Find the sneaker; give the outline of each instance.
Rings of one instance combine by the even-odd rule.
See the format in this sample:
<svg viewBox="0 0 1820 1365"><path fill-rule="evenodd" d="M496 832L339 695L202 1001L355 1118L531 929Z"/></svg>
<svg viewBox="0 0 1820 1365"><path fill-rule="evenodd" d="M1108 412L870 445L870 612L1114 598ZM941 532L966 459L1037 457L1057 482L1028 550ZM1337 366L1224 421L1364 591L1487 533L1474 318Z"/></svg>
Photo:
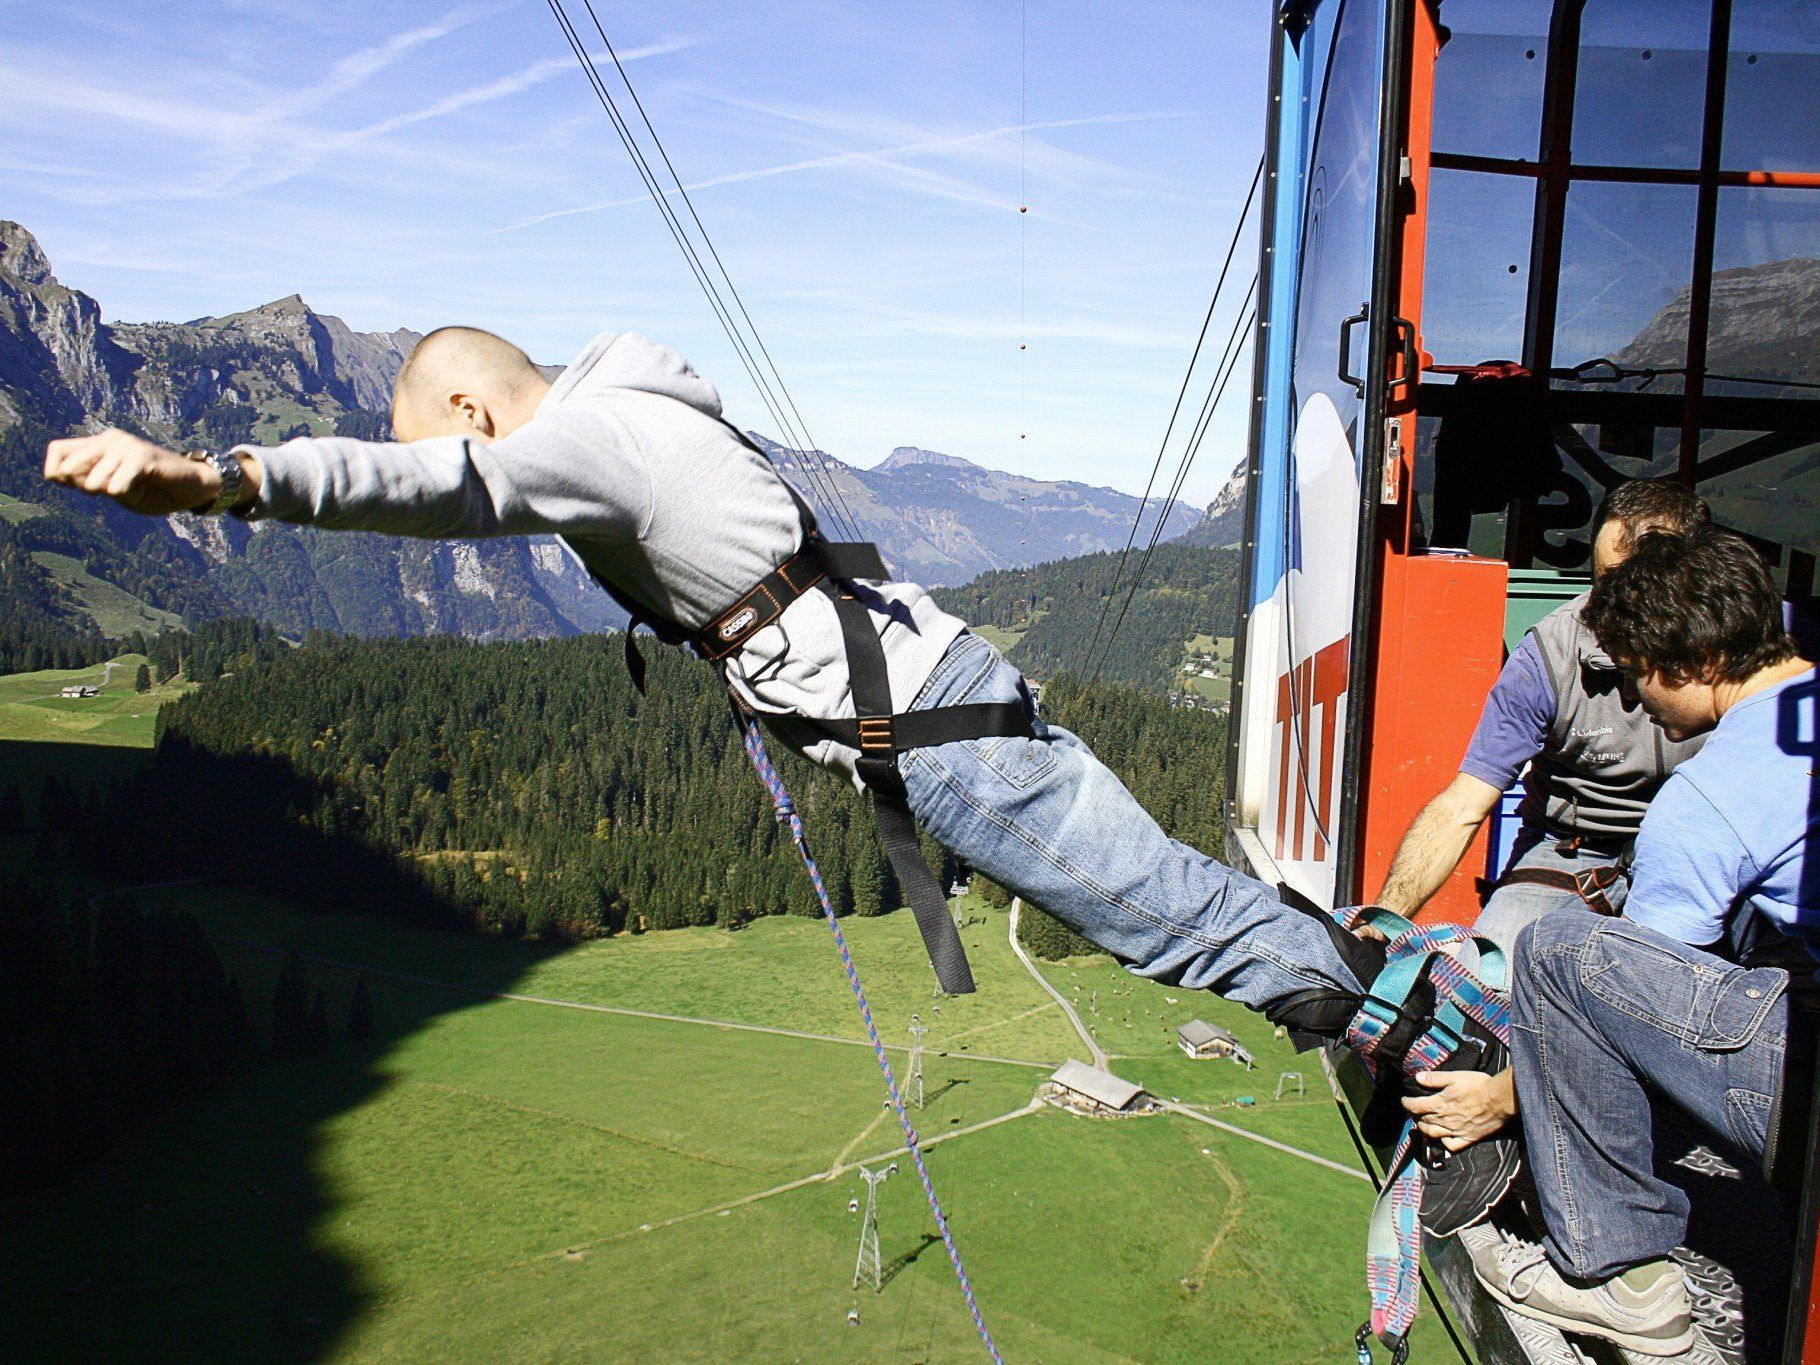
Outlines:
<svg viewBox="0 0 1820 1365"><path fill-rule="evenodd" d="M1522 1169L1522 1152L1515 1123L1463 1149L1449 1154L1441 1144L1416 1136L1422 1146L1417 1156L1425 1168L1420 1213L1421 1225L1433 1236L1447 1237L1483 1219L1504 1197ZM1496 1074L1509 1066L1507 1051L1501 1043L1484 1035L1475 1024L1464 1047L1440 1069L1474 1069Z"/></svg>
<svg viewBox="0 0 1820 1365"><path fill-rule="evenodd" d="M1475 1274L1488 1293L1512 1312L1550 1325L1563 1332L1594 1336L1640 1354L1652 1356L1681 1356L1694 1346L1695 1336L1685 1280L1679 1266L1668 1259L1649 1263L1602 1282L1579 1285L1567 1279L1552 1265L1541 1246L1527 1241L1485 1240L1469 1247Z"/></svg>

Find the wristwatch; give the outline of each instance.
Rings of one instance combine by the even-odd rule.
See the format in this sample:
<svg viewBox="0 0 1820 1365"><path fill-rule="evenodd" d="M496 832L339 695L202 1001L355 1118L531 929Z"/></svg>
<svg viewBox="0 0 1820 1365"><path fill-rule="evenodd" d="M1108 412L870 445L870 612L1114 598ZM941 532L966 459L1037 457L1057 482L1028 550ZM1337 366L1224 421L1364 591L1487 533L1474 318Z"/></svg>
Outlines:
<svg viewBox="0 0 1820 1365"><path fill-rule="evenodd" d="M237 502L243 487L244 475L240 459L234 454L197 449L185 452L188 458L210 464L220 476L220 488L215 498L190 510L195 515L218 515L232 508Z"/></svg>

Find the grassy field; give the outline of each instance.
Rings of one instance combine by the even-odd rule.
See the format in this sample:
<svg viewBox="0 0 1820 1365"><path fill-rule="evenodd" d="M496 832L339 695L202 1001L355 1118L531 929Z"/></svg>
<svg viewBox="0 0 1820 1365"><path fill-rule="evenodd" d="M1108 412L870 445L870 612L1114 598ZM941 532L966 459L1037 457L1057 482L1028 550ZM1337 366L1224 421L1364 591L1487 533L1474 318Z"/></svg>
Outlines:
<svg viewBox="0 0 1820 1365"><path fill-rule="evenodd" d="M48 572L94 620L98 629L111 639L137 630L149 635L182 626L182 618L176 614L151 607L133 595L90 574L80 561L72 557L47 551L32 553L33 561Z"/></svg>
<svg viewBox="0 0 1820 1365"><path fill-rule="evenodd" d="M238 891L183 886L144 894L198 910L256 1003L286 949L298 948L339 1016L362 964L378 1007L380 1041L295 1062L266 1063L89 1171L49 1207L12 1229L8 1318L28 1356L133 1359L154 1339L164 1358L300 1358L346 1360L964 1360L979 1349L909 1162L881 1191L882 1294L849 1287L859 1220L846 1207L863 1189L850 1163L890 1160L901 1142L867 1047L755 1029L862 1036L822 924L769 919L737 934L706 928L607 941L566 951L294 911ZM900 1045L912 1009L936 1025L918 1127L986 1313L1008 1359L1318 1361L1343 1353L1364 1307L1360 1257L1370 1190L1364 1182L1173 1115L1100 1122L1028 1106L1038 1081L1080 1042L1008 951L1005 913L970 907L979 996L935 1002L908 915L849 922L848 932L889 1041ZM1046 966L1117 1058L1117 1070L1224 1120L1350 1165L1346 1141L1317 1073L1242 1009L1131 978L1102 958ZM1259 1071L1183 1058L1171 1042L1174 1025L1195 1015L1229 1025L1260 1057ZM1309 1073L1308 1099L1269 1100L1278 1067ZM693 1016L687 1023L579 1007ZM1236 1094L1256 1092L1258 1108L1229 1108Z"/></svg>
<svg viewBox="0 0 1820 1365"><path fill-rule="evenodd" d="M28 502L6 494L0 494L0 519L13 524L17 524L45 514L47 509L40 505Z"/></svg>
<svg viewBox="0 0 1820 1365"><path fill-rule="evenodd" d="M123 654L106 664L78 670L53 670L0 676L0 740L96 745L130 749L149 749L152 743L155 717L158 707L190 690L187 683L168 683L141 694L133 689L137 668L148 661L140 654ZM100 696L69 700L58 695L62 688L77 684L101 687Z"/></svg>

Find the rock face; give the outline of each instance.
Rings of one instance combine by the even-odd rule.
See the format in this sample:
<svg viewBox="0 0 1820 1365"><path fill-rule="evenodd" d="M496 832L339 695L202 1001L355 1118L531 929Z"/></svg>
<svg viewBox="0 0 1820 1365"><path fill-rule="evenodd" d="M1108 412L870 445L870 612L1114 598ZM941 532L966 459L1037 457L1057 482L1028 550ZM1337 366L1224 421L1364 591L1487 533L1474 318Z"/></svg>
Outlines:
<svg viewBox="0 0 1820 1365"><path fill-rule="evenodd" d="M1206 510L1200 521L1190 530L1178 538L1178 543L1209 548L1220 548L1237 544L1243 539L1247 482L1245 460L1241 458L1226 482Z"/></svg>
<svg viewBox="0 0 1820 1365"><path fill-rule="evenodd" d="M377 536L328 536L305 528L178 516L156 523L45 485L36 473L43 437L110 424L128 425L174 445L270 442L300 434L386 435L392 382L419 336L411 331L364 334L290 296L248 311L182 323L106 324L96 300L59 282L35 238L17 223L0 222L0 491L50 510L15 531L26 551L79 552L93 572L155 605L197 618L245 612L292 631L324 629L372 635L453 631L485 638L574 633L621 623L620 612L555 545L502 540L442 545Z"/></svg>

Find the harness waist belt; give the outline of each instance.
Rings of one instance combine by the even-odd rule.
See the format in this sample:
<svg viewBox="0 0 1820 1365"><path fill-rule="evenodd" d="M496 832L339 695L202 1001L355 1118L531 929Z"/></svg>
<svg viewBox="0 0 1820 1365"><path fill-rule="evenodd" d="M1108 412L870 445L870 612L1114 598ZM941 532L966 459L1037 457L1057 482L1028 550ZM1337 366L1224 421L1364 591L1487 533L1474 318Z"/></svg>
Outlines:
<svg viewBox="0 0 1820 1365"><path fill-rule="evenodd" d="M812 534L797 553L769 574L717 618L688 638L703 657L716 662L738 651L753 635L776 621L791 604L829 578L885 580L889 577L875 544L860 542L830 542Z"/></svg>
<svg viewBox="0 0 1820 1365"><path fill-rule="evenodd" d="M1539 867L1517 868L1506 873L1497 885L1533 884L1576 893L1590 910L1607 917L1615 917L1619 912L1606 893L1627 875L1623 868L1615 864L1604 864L1572 872L1562 869Z"/></svg>

